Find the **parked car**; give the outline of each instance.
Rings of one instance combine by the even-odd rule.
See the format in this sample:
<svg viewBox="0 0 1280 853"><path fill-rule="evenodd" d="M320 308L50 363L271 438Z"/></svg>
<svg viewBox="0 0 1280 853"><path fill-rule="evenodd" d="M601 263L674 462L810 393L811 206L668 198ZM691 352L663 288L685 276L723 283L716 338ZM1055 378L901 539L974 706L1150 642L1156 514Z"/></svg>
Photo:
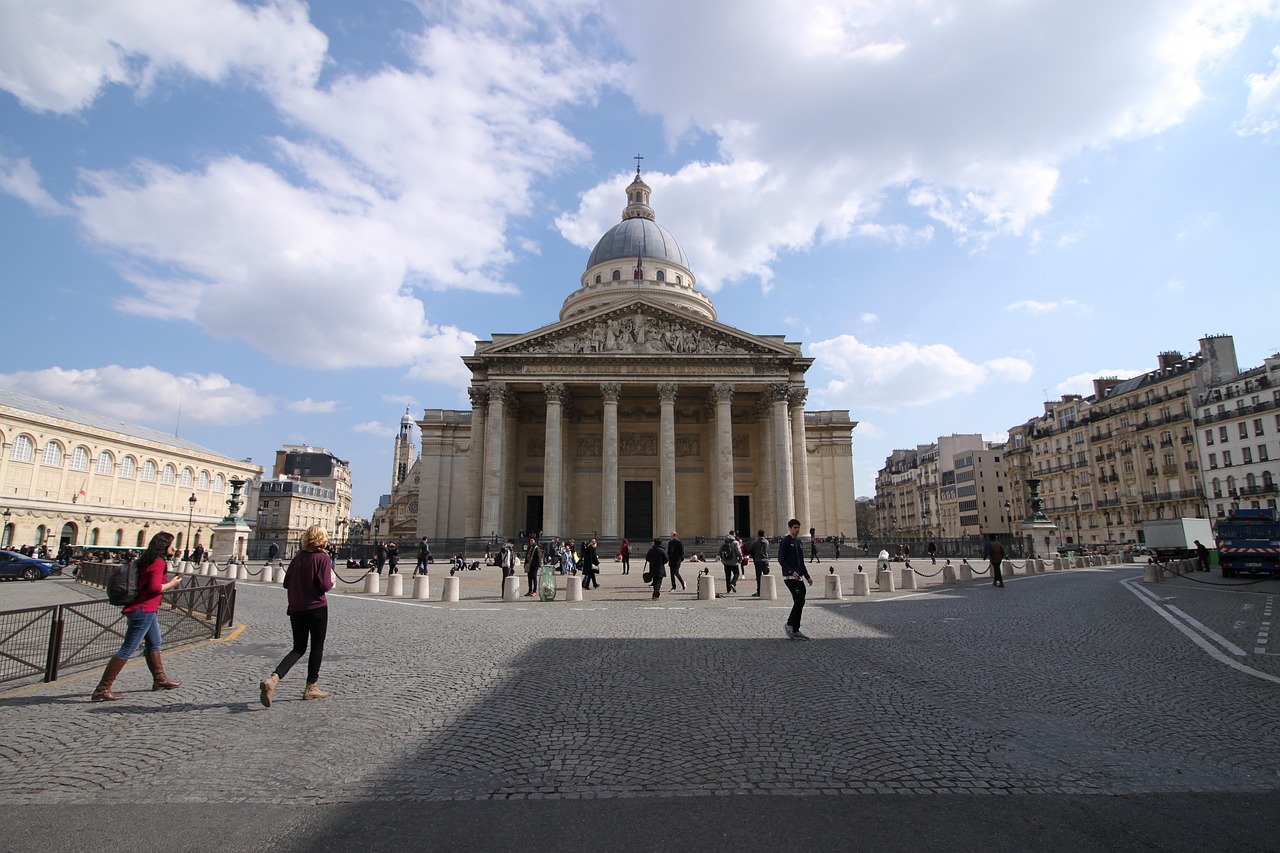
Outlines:
<svg viewBox="0 0 1280 853"><path fill-rule="evenodd" d="M53 572L57 561L29 557L7 550L0 550L0 578L20 578L31 581L46 578Z"/></svg>

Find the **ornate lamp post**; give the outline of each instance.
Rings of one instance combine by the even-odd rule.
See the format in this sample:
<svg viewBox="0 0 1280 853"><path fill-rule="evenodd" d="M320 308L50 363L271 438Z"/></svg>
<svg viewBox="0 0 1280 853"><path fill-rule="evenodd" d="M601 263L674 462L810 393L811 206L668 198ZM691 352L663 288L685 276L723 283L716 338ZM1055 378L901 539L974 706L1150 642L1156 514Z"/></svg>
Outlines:
<svg viewBox="0 0 1280 853"><path fill-rule="evenodd" d="M12 515L11 511L7 506L3 512L4 525L3 528L3 539L2 546L8 548L12 543L12 537L9 529L9 525Z"/></svg>
<svg viewBox="0 0 1280 853"><path fill-rule="evenodd" d="M189 562L190 556L190 546L194 507L197 501L196 495L192 493L188 500L189 508L189 520L187 533L184 544L183 558L184 562Z"/></svg>
<svg viewBox="0 0 1280 853"><path fill-rule="evenodd" d="M90 532L89 526L92 522L92 516L86 514L83 518L85 526L84 546L88 547Z"/></svg>
<svg viewBox="0 0 1280 853"><path fill-rule="evenodd" d="M1080 532L1080 525L1079 510L1080 500L1078 494L1074 492L1069 496L1074 508L1075 522L1075 544L1077 553L1081 551Z"/></svg>

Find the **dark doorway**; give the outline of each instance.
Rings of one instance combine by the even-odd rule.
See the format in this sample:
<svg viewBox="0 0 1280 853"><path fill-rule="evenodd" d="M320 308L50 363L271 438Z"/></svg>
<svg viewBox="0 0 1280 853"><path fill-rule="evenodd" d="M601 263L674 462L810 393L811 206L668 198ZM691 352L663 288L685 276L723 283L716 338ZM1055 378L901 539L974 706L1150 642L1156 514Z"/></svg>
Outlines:
<svg viewBox="0 0 1280 853"><path fill-rule="evenodd" d="M526 516L524 527L530 537L542 531L543 519L543 495L528 495L526 499ZM552 532L555 536L559 532Z"/></svg>
<svg viewBox="0 0 1280 853"><path fill-rule="evenodd" d="M649 481L624 481L624 536L634 542L651 541L653 537L653 483Z"/></svg>
<svg viewBox="0 0 1280 853"><path fill-rule="evenodd" d="M750 505L750 496L736 495L734 499L734 528L746 541L753 537L755 531L751 530Z"/></svg>

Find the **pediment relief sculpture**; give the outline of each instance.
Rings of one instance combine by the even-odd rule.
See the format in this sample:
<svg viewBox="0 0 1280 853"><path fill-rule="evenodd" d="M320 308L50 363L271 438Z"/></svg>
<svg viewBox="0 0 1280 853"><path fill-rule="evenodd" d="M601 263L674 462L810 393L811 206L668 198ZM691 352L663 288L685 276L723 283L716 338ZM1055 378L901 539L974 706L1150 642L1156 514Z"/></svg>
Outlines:
<svg viewBox="0 0 1280 853"><path fill-rule="evenodd" d="M582 324L577 324L494 352L518 354L571 354L594 353L638 354L728 354L777 353L772 349L708 326L693 323L671 316L657 316L637 310L614 313Z"/></svg>

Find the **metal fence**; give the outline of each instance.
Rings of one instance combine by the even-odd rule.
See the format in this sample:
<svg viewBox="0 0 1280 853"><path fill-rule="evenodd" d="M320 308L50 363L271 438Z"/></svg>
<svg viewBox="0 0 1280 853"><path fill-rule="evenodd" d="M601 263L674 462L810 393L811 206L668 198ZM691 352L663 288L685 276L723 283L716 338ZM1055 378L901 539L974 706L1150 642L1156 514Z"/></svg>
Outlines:
<svg viewBox="0 0 1280 853"><path fill-rule="evenodd" d="M0 683L41 675L46 682L55 681L63 669L81 667L107 660L118 651L127 628L127 621L120 608L103 598L79 603L0 612ZM227 627L233 625L236 593L234 581L190 575L178 588L164 592L158 614L166 646L219 638ZM81 564L81 579L90 585L101 586L115 566L108 564Z"/></svg>

